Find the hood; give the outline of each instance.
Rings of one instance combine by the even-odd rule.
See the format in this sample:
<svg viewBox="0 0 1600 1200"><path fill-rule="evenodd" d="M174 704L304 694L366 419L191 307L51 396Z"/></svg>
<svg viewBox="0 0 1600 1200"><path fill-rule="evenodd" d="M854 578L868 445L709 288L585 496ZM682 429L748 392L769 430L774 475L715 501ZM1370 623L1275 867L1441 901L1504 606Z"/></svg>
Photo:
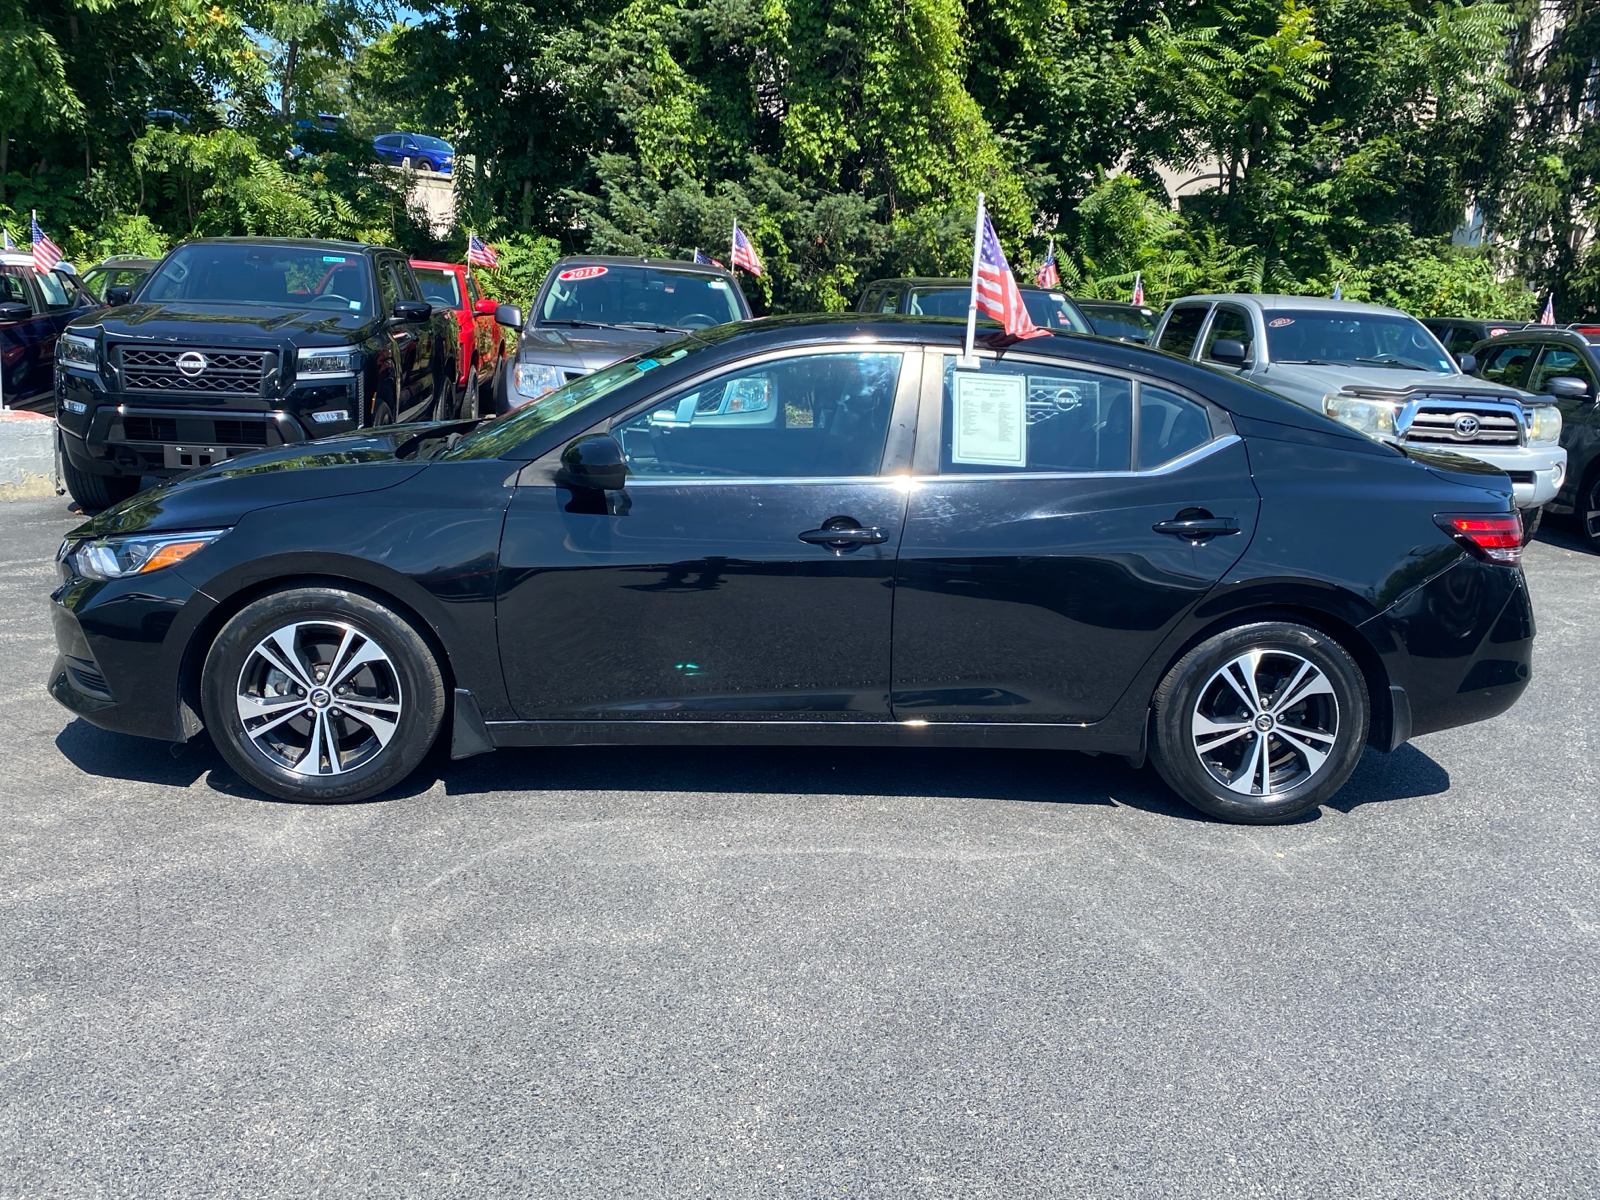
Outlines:
<svg viewBox="0 0 1600 1200"><path fill-rule="evenodd" d="M438 427L412 423L256 452L182 474L108 509L72 531L71 538L133 532L230 527L249 511L281 504L340 497L394 487L427 467L426 461L396 459L396 448L418 431Z"/></svg>
<svg viewBox="0 0 1600 1200"><path fill-rule="evenodd" d="M108 335L121 339L160 342L194 342L198 336L226 344L279 343L284 337L314 345L330 336L345 341L370 320L358 312L252 304L174 303L137 303L92 312L71 322L71 328L82 330L98 326Z"/></svg>
<svg viewBox="0 0 1600 1200"><path fill-rule="evenodd" d="M1440 388L1470 390L1479 394L1500 393L1508 399L1520 399L1520 394L1503 386L1457 372L1446 373L1393 368L1336 365L1322 366L1282 363L1272 363L1250 376L1261 385L1305 401L1307 397L1318 409L1323 395L1350 387L1392 390Z"/></svg>
<svg viewBox="0 0 1600 1200"><path fill-rule="evenodd" d="M684 336L680 331L657 332L652 330L587 327L530 326L523 331L517 354L519 362L552 365L568 370L587 372L597 370Z"/></svg>

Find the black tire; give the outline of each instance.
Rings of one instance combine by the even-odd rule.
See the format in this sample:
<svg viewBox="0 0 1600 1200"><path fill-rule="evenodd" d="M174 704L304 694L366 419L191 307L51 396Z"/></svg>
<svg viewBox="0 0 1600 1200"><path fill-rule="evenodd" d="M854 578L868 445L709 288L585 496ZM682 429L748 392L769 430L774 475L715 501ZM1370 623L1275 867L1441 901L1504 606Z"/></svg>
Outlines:
<svg viewBox="0 0 1600 1200"><path fill-rule="evenodd" d="M1370 707L1364 678L1344 648L1321 631L1288 622L1271 621L1242 626L1217 634L1192 649L1169 671L1155 693L1151 757L1163 779L1190 805L1221 820L1246 824L1270 824L1291 820L1329 800L1343 786L1360 760L1368 733ZM1266 746L1265 788L1261 788L1260 745ZM1248 679L1238 661L1255 652ZM1232 688L1223 674L1237 670ZM1301 676L1301 663L1313 669Z"/></svg>
<svg viewBox="0 0 1600 1200"><path fill-rule="evenodd" d="M484 385L478 374L476 361L469 368L466 394L461 407L460 418L464 420L473 420L482 417Z"/></svg>
<svg viewBox="0 0 1600 1200"><path fill-rule="evenodd" d="M395 424L396 418L393 409L387 402L382 402L375 407L371 424L375 428Z"/></svg>
<svg viewBox="0 0 1600 1200"><path fill-rule="evenodd" d="M63 451L60 457L63 479L71 497L87 513L99 512L139 493L141 477L101 475L85 472L77 468Z"/></svg>
<svg viewBox="0 0 1600 1200"><path fill-rule="evenodd" d="M228 764L250 784L280 799L317 803L348 802L372 797L402 782L423 759L439 734L445 711L445 688L439 665L425 640L407 619L362 593L331 587L305 587L269 594L246 606L225 625L208 651L202 674L202 704L207 730ZM338 670L339 662L356 664L350 670Z"/></svg>
<svg viewBox="0 0 1600 1200"><path fill-rule="evenodd" d="M503 357L492 379L492 410L495 415L503 415L510 411L510 383L509 378L512 360Z"/></svg>
<svg viewBox="0 0 1600 1200"><path fill-rule="evenodd" d="M1590 549L1596 553L1600 553L1600 462L1596 462L1590 469L1576 496L1575 513L1580 534L1584 537Z"/></svg>
<svg viewBox="0 0 1600 1200"><path fill-rule="evenodd" d="M1544 507L1520 509L1520 513L1523 524L1524 538L1524 545L1533 540L1542 522Z"/></svg>

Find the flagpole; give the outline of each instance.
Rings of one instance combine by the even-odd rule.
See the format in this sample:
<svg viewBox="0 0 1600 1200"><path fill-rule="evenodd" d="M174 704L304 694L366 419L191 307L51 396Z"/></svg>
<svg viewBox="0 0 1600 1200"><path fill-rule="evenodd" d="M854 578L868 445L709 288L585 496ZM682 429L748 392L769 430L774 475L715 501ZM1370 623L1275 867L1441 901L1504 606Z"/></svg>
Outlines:
<svg viewBox="0 0 1600 1200"><path fill-rule="evenodd" d="M730 237L730 273L735 273L737 266L736 257L736 247L738 231L737 218L733 218L732 231Z"/></svg>
<svg viewBox="0 0 1600 1200"><path fill-rule="evenodd" d="M979 364L974 354L975 326L977 311L977 292L980 257L982 223L984 218L984 194L979 192L977 198L974 231L974 236L968 311L964 353L956 360L957 369L977 369Z"/></svg>

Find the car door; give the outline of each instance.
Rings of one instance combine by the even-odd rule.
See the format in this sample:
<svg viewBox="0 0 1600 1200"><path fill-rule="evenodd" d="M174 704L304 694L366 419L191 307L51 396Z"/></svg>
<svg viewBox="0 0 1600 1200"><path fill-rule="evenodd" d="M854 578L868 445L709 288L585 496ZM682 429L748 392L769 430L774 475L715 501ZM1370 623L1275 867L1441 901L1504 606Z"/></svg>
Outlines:
<svg viewBox="0 0 1600 1200"><path fill-rule="evenodd" d="M905 479L887 476L885 463L908 464L921 357L916 347L840 346L780 352L717 368L605 423L627 456L628 486L605 499L538 481L516 487L503 540L498 624L502 662L514 708L523 719L887 721L894 566L906 500ZM555 465L549 457L524 471L525 479Z"/></svg>
<svg viewBox="0 0 1600 1200"><path fill-rule="evenodd" d="M1550 379L1562 377L1578 378L1588 386L1588 395L1582 398L1556 397L1562 415L1561 444L1569 451L1568 471L1581 482L1588 463L1600 455L1600 396L1597 374L1584 350L1569 344L1544 343L1536 364L1528 379L1527 390L1538 395L1546 394Z"/></svg>
<svg viewBox="0 0 1600 1200"><path fill-rule="evenodd" d="M1198 398L1150 379L1010 353L1001 361L983 355L977 371L956 371L954 355L944 355L919 421L916 469L901 546L894 615L893 714L899 721L1081 723L1104 717L1163 638L1241 556L1252 535L1259 508L1243 445L1221 413Z"/></svg>
<svg viewBox="0 0 1600 1200"><path fill-rule="evenodd" d="M1157 342L1157 348L1187 358L1192 356L1211 306L1206 302L1192 304L1178 304L1170 308L1161 327Z"/></svg>
<svg viewBox="0 0 1600 1200"><path fill-rule="evenodd" d="M48 406L53 394L54 347L57 331L45 308L42 297L27 280L32 270L24 267L0 266L0 303L26 306L30 315L0 325L0 397L6 406L36 408Z"/></svg>
<svg viewBox="0 0 1600 1200"><path fill-rule="evenodd" d="M476 309L482 295L475 278L469 271L466 275L466 309L463 319L470 322L473 354L476 360L476 369L479 375L486 376L492 369L494 348L493 343L495 324L492 317L477 314Z"/></svg>
<svg viewBox="0 0 1600 1200"><path fill-rule="evenodd" d="M419 398L418 378L419 374L418 361L419 347L429 326L394 320L394 306L399 299L406 298L401 286L398 259L386 256L375 262L380 302L385 319L385 337L390 349L389 377L387 390L392 394L393 414L396 421L409 421L419 412L426 397Z"/></svg>
<svg viewBox="0 0 1600 1200"><path fill-rule="evenodd" d="M435 322L431 319L412 327L416 336L416 347L411 369L410 388L415 406L410 419L419 420L435 419L444 415L433 412L429 407L444 381L436 378L436 370L443 369L444 363L436 335ZM407 260L398 258L392 260L398 279L402 298L418 302L428 302Z"/></svg>

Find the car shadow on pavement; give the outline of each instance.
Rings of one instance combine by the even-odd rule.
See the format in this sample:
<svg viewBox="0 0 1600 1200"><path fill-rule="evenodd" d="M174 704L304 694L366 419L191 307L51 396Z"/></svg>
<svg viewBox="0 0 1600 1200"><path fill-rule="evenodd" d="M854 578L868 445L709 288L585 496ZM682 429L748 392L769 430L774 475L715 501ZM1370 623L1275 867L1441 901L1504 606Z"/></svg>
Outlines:
<svg viewBox="0 0 1600 1200"><path fill-rule="evenodd" d="M202 737L177 748L165 742L115 733L101 729L82 719L76 719L67 725L55 739L56 746L72 764L88 774L131 781L182 787L190 786L209 770L223 767L222 760L206 738Z"/></svg>
<svg viewBox="0 0 1600 1200"><path fill-rule="evenodd" d="M1547 512L1532 540L1585 554L1594 554L1593 549L1579 527L1577 516L1552 514Z"/></svg>

